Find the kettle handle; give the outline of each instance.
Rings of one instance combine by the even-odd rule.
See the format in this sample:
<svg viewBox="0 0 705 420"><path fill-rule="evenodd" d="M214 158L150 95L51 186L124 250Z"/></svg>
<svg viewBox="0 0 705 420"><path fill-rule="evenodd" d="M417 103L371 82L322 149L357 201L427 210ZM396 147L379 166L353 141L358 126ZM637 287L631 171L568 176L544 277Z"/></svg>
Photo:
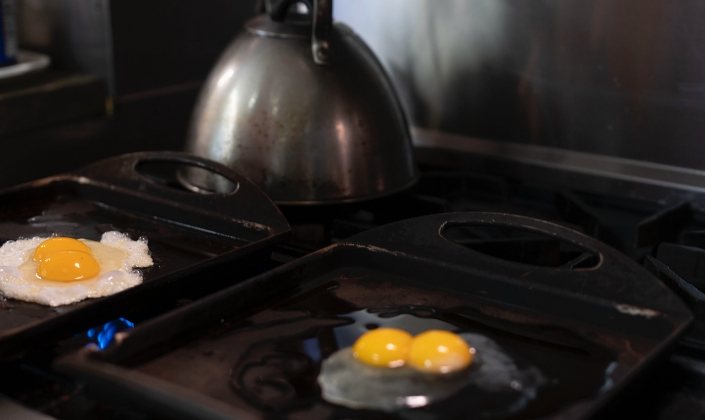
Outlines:
<svg viewBox="0 0 705 420"><path fill-rule="evenodd" d="M330 41L333 20L332 13L332 0L282 0L273 6L269 13L270 18L275 21L284 21L288 10L292 5L301 1L305 2L312 13L312 32L311 45L313 58L315 63L321 65L329 64L330 58Z"/></svg>

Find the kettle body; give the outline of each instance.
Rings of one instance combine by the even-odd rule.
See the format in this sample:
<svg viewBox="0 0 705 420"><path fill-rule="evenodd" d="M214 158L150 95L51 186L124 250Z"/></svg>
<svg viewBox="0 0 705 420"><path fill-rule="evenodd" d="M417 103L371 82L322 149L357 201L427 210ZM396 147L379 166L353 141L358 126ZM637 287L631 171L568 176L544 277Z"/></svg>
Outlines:
<svg viewBox="0 0 705 420"><path fill-rule="evenodd" d="M344 25L330 23L325 34L315 33L317 24L303 19L279 22L266 14L247 22L245 30L225 51L206 82L196 106L186 149L195 154L226 164L244 175L263 188L275 202L282 204L324 204L364 200L399 191L413 184L417 176L407 121L392 85L378 60L360 38ZM316 59L316 42L322 40L327 50ZM195 189L203 185L205 181L191 178L190 183Z"/></svg>

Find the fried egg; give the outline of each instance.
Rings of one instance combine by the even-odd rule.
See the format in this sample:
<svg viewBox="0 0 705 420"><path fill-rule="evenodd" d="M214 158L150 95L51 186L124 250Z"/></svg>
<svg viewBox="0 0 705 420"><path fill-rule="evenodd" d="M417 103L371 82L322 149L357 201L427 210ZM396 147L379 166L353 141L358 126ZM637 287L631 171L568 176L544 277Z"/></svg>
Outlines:
<svg viewBox="0 0 705 420"><path fill-rule="evenodd" d="M513 392L526 399L533 399L543 380L539 372L532 369L520 369L497 343L479 334L464 333L459 335L446 331L434 330L425 332L407 340L404 331L391 328L381 328L364 333L352 347L339 350L323 362L318 379L323 398L329 402L355 409L374 409L388 412L421 407L449 398L464 389L473 387L488 392ZM391 362L387 363L378 362L386 359Z"/></svg>
<svg viewBox="0 0 705 420"><path fill-rule="evenodd" d="M128 235L115 231L103 233L100 242L90 240L61 237L44 238L38 237L7 242L0 247L0 293L5 297L52 306L58 306L73 303L86 299L111 295L142 283L142 274L134 269L153 266L146 238L131 240Z"/></svg>

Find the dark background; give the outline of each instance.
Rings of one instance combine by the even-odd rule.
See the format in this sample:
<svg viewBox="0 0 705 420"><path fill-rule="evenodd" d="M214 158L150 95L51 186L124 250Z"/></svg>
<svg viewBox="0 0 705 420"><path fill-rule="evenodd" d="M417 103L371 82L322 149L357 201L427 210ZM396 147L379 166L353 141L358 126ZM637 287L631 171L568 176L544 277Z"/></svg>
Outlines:
<svg viewBox="0 0 705 420"><path fill-rule="evenodd" d="M21 47L49 54L52 58L51 70L0 82L0 188L69 170L103 157L139 150L180 150L184 143L192 110L200 88L219 55L240 30L244 22L255 14L255 0L208 0L208 7L200 0L142 0L96 1L43 0L36 2L42 9L24 10L21 22L26 26L20 29ZM110 19L106 45L88 55L79 41L83 33L84 20L101 21L94 16L85 16L86 12ZM32 28L49 29L49 35L31 33Z"/></svg>

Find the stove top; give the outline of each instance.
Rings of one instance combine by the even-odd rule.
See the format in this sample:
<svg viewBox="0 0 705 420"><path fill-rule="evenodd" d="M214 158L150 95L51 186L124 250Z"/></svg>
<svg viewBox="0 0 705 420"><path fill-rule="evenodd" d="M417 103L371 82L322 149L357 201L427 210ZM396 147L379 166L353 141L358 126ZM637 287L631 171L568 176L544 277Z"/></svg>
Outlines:
<svg viewBox="0 0 705 420"><path fill-rule="evenodd" d="M239 281L264 272L322 247L383 224L418 216L451 211L488 211L514 213L549 220L583 232L608 244L642 264L682 297L696 315L696 322L680 341L669 359L650 369L602 412L605 418L622 417L626 414L648 419L705 418L705 212L687 201L672 200L642 200L628 197L597 194L576 189L554 189L513 179L435 168L424 168L421 179L415 187L403 193L370 202L309 208L295 207L282 209L293 228L292 238L277 247L273 253L260 255L235 270L229 265L214 267L201 275L233 281L233 271ZM23 406L47 415L67 419L97 416L108 418L148 418L146 414L132 408L110 406L94 399L81 386L53 373L49 367L53 357L72 351L90 341L130 325L122 319L111 324L37 349L23 360L5 365L0 385L0 392ZM594 255L571 247L560 241L508 229L473 229L464 245L499 258L538 265L583 267L594 263ZM224 280L168 293L151 307L125 311L124 317L131 323L139 323L226 287ZM0 415L4 408L0 399Z"/></svg>

